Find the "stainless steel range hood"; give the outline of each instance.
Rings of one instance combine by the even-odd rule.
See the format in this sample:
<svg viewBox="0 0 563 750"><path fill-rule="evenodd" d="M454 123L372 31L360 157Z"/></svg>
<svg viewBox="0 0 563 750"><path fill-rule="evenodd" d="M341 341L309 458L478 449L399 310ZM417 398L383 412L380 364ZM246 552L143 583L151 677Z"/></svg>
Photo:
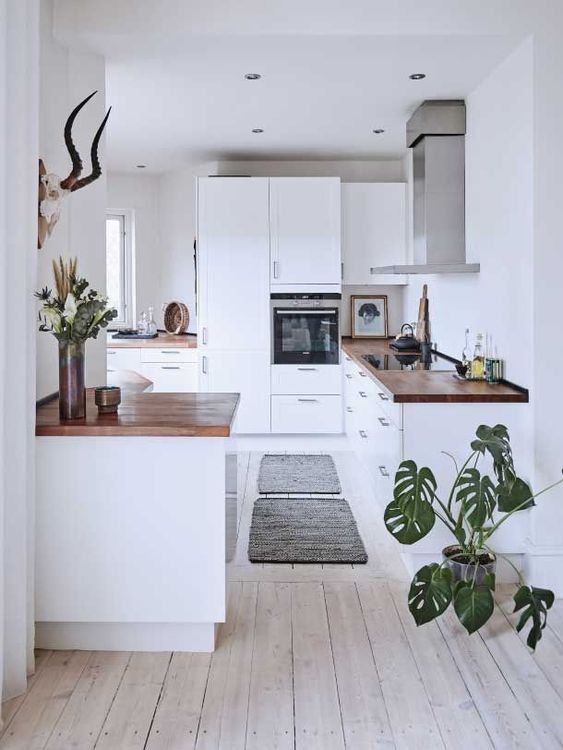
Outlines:
<svg viewBox="0 0 563 750"><path fill-rule="evenodd" d="M426 100L415 112L407 123L407 147L413 148L413 200L414 264L370 268L371 274L413 274L476 273L481 269L478 263L467 264L465 254L465 147L466 113L464 100Z"/></svg>

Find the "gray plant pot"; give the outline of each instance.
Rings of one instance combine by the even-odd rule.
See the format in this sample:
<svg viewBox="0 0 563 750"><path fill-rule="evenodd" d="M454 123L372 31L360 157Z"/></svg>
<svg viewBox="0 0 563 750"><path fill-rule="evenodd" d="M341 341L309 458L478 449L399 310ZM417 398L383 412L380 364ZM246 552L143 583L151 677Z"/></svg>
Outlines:
<svg viewBox="0 0 563 750"><path fill-rule="evenodd" d="M463 554L461 549L456 545L452 545L443 549L443 558L446 562L447 567L452 571L454 582L462 581L471 582L475 576L476 585L481 585L486 574L496 572L496 566L497 560L495 555L485 550L481 550L477 571L475 571L475 562L470 563L462 562L454 557L458 554Z"/></svg>

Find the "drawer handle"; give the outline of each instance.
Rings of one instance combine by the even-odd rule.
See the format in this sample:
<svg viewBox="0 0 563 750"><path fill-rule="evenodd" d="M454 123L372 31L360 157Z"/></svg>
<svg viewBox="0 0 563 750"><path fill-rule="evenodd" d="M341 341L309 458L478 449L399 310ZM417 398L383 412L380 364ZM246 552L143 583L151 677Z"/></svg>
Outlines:
<svg viewBox="0 0 563 750"><path fill-rule="evenodd" d="M380 472L383 477L389 477L389 474L385 466L384 465L380 465L379 468Z"/></svg>
<svg viewBox="0 0 563 750"><path fill-rule="evenodd" d="M359 390L359 394L362 398L366 398L368 397L366 392L360 391Z"/></svg>
<svg viewBox="0 0 563 750"><path fill-rule="evenodd" d="M353 376L351 374L347 373L346 374L346 378L351 379L352 379Z"/></svg>
<svg viewBox="0 0 563 750"><path fill-rule="evenodd" d="M367 439L368 435L367 434L364 430L359 430L359 433L362 438Z"/></svg>
<svg viewBox="0 0 563 750"><path fill-rule="evenodd" d="M353 411L352 407L348 407L350 406L346 407L346 411L349 413L353 413Z"/></svg>
<svg viewBox="0 0 563 750"><path fill-rule="evenodd" d="M178 366L163 366L165 365L161 366L161 369L166 370L177 370L182 369Z"/></svg>
<svg viewBox="0 0 563 750"><path fill-rule="evenodd" d="M317 371L317 368L313 367L297 367L298 371Z"/></svg>
<svg viewBox="0 0 563 750"><path fill-rule="evenodd" d="M207 344L207 338L208 340L207 331L207 327L203 327L202 330L202 344L205 345Z"/></svg>
<svg viewBox="0 0 563 750"><path fill-rule="evenodd" d="M107 369L107 372L109 373L113 373L116 371L112 369Z"/></svg>
<svg viewBox="0 0 563 750"><path fill-rule="evenodd" d="M273 261L273 275L275 279L279 278L279 273L280 265L279 261Z"/></svg>
<svg viewBox="0 0 563 750"><path fill-rule="evenodd" d="M298 402L307 403L318 403L318 399L310 398L297 398Z"/></svg>
<svg viewBox="0 0 563 750"><path fill-rule="evenodd" d="M345 360L349 362L352 361L350 357L349 356L345 356Z"/></svg>
<svg viewBox="0 0 563 750"><path fill-rule="evenodd" d="M389 427L390 425L390 424L386 419L382 417L378 417L378 420L383 427Z"/></svg>
<svg viewBox="0 0 563 750"><path fill-rule="evenodd" d="M360 376L363 377L367 377L367 374L366 373L362 371L358 371Z"/></svg>
<svg viewBox="0 0 563 750"><path fill-rule="evenodd" d="M173 350L168 349L164 350L161 350L160 353L163 354L179 354L181 353L177 350Z"/></svg>
<svg viewBox="0 0 563 750"><path fill-rule="evenodd" d="M387 397L384 393L381 392L378 392L378 394L381 400L385 401L389 401L388 395Z"/></svg>
<svg viewBox="0 0 563 750"><path fill-rule="evenodd" d="M207 356L203 355L205 356L202 356L202 370L203 374L207 374L208 370L207 361Z"/></svg>
<svg viewBox="0 0 563 750"><path fill-rule="evenodd" d="M107 353L109 355L116 355L117 353L117 351L108 350Z"/></svg>

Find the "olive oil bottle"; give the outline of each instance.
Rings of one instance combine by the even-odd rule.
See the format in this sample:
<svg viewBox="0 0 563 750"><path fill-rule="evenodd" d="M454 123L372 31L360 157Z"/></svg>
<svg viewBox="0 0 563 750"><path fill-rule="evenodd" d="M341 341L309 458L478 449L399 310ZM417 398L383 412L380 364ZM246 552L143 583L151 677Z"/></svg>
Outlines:
<svg viewBox="0 0 563 750"><path fill-rule="evenodd" d="M484 361L483 342L482 344L483 337L481 333L476 335L476 340L471 367L471 379L484 379L485 373Z"/></svg>

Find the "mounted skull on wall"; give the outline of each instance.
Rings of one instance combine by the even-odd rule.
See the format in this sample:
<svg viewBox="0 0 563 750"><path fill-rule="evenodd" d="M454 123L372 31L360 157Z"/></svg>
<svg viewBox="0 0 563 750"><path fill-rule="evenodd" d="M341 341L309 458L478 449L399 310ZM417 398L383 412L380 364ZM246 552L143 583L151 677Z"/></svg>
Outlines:
<svg viewBox="0 0 563 750"><path fill-rule="evenodd" d="M72 127L75 119L79 112L97 92L95 91L77 105L68 118L64 130L65 143L71 158L72 166L70 174L63 179L52 173L47 173L42 160L39 160L38 245L39 249L43 247L47 236L50 236L59 218L62 204L65 198L71 193L91 183L100 177L102 172L98 156L98 147L100 139L111 111L110 107L94 137L91 148L91 173L85 177L81 178L83 167L81 158L72 140Z"/></svg>

